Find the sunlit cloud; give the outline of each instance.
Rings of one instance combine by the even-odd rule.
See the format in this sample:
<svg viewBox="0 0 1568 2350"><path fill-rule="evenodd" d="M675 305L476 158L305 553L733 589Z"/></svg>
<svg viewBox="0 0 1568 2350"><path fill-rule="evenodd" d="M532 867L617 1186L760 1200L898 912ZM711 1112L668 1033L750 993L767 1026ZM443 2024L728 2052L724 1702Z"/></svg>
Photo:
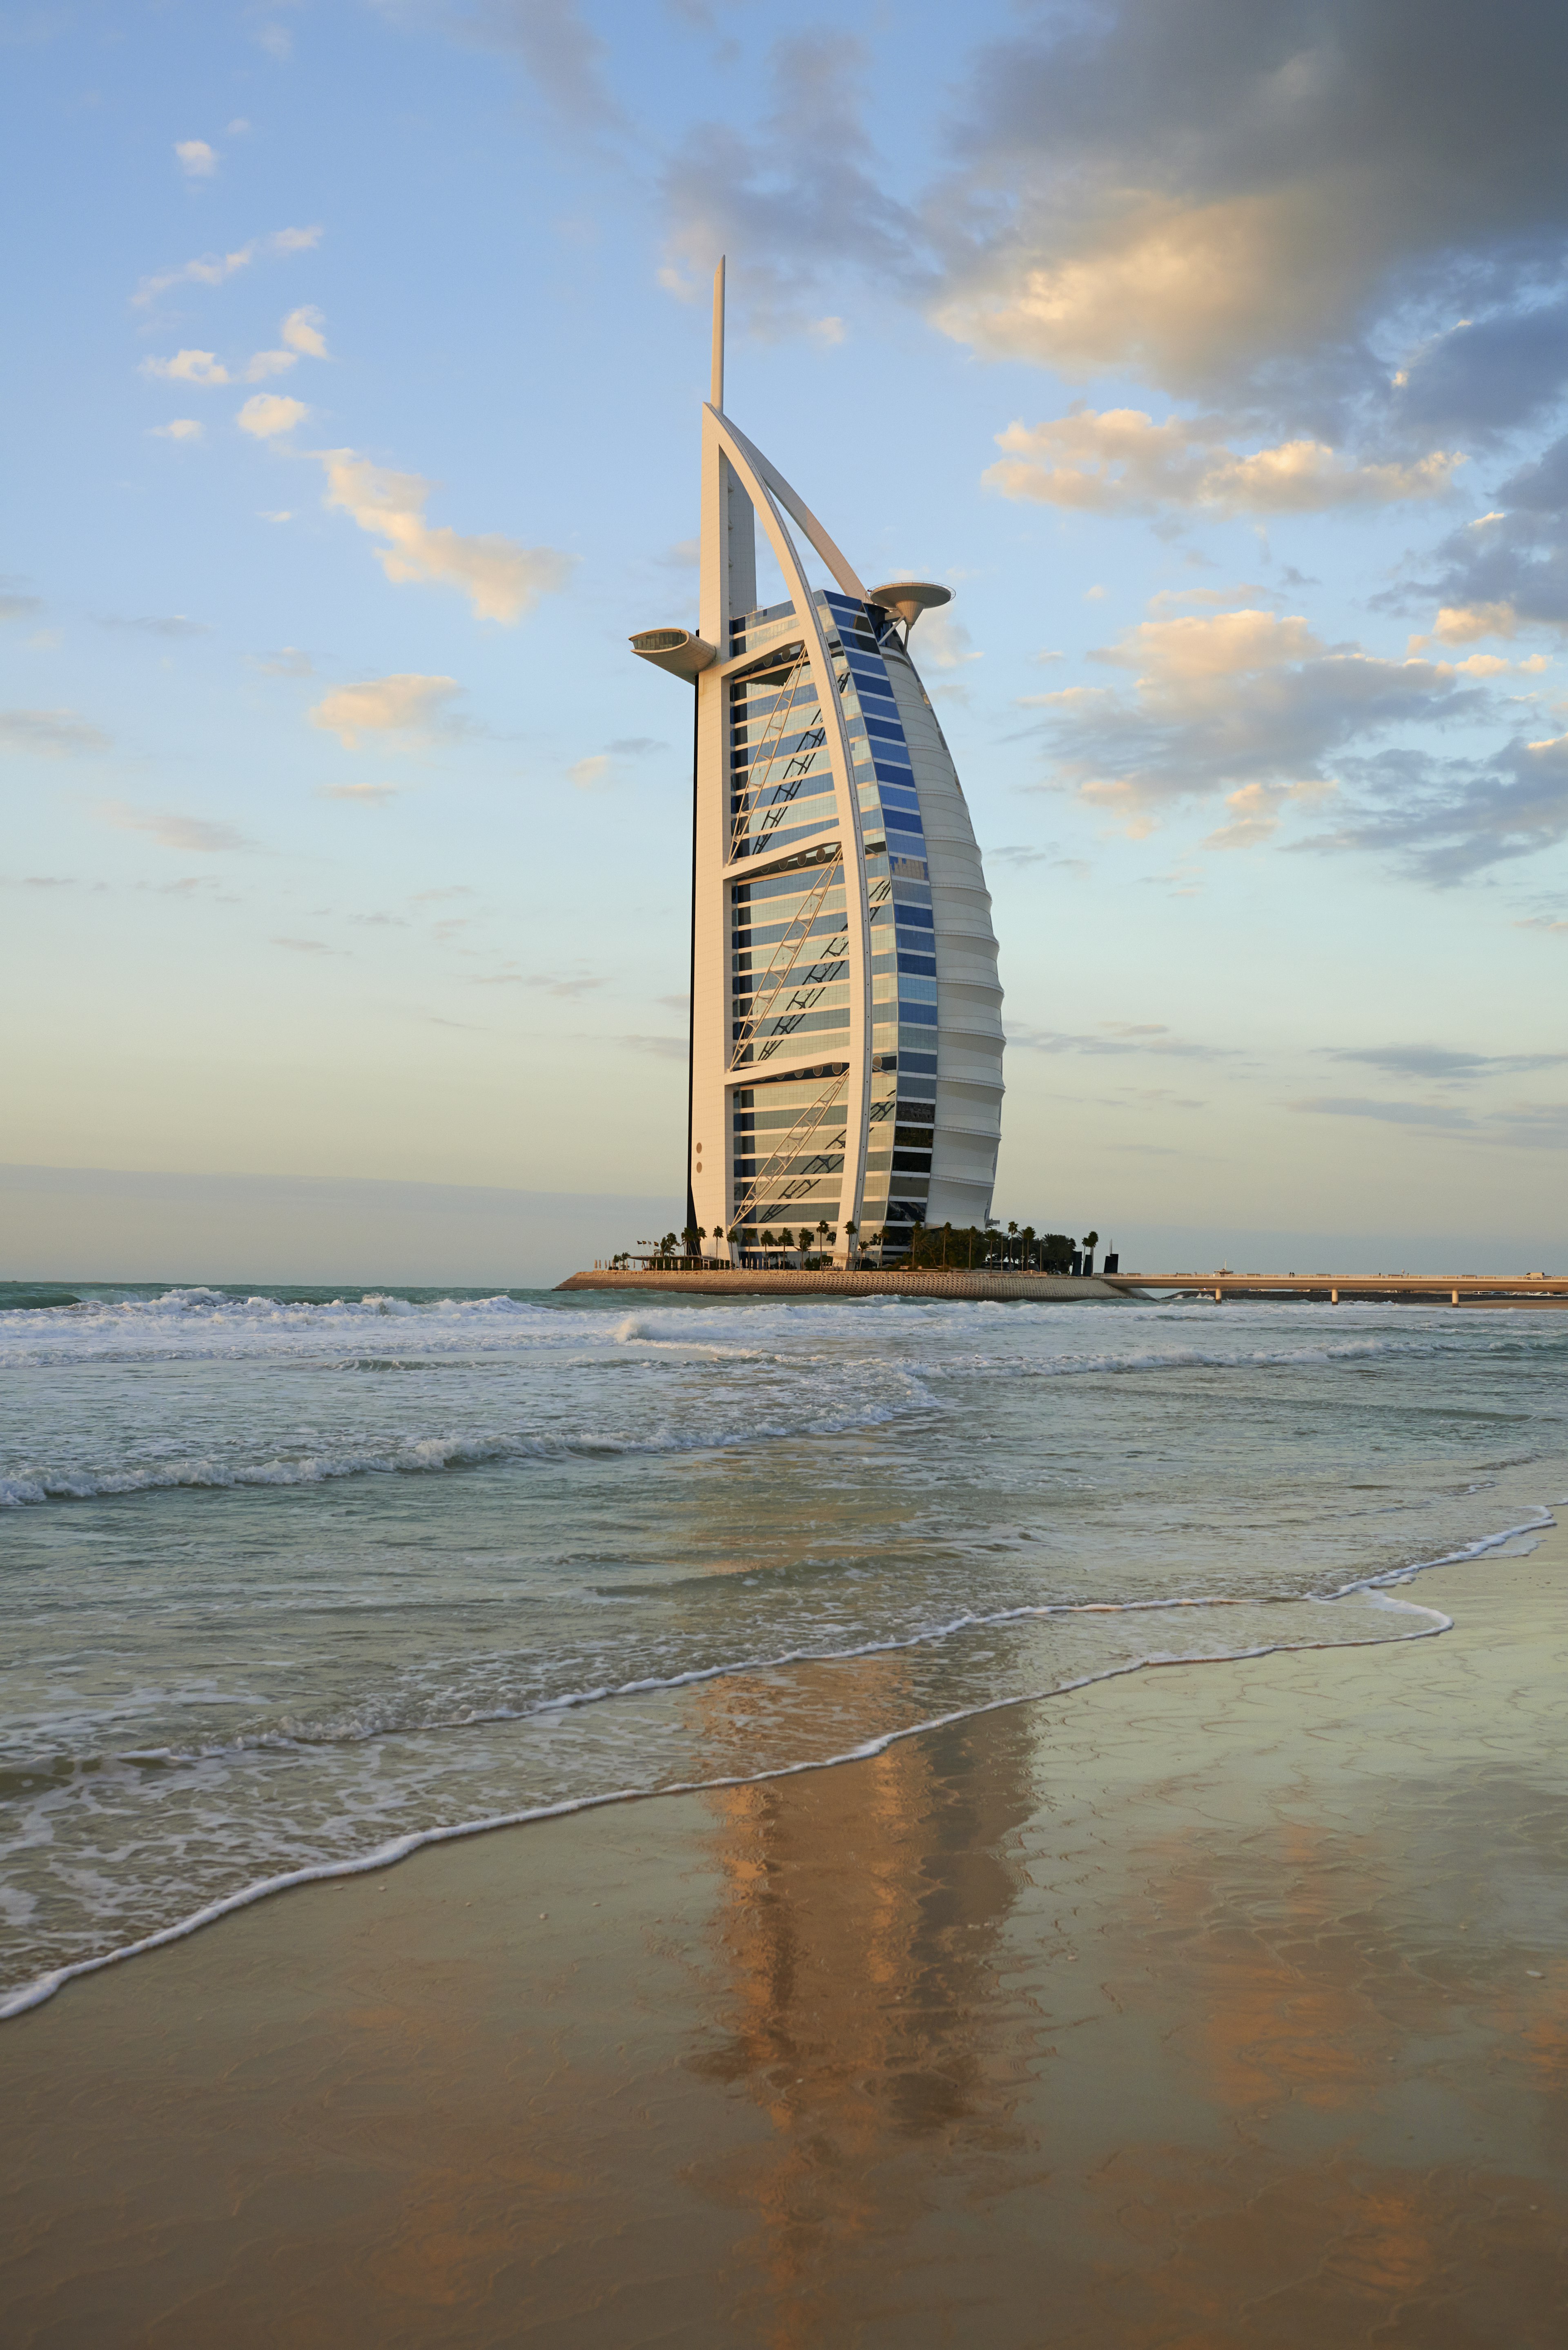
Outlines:
<svg viewBox="0 0 1568 2350"><path fill-rule="evenodd" d="M462 536L451 527L428 525L423 511L435 485L416 474L389 472L348 449L317 452L327 476L327 507L347 513L360 530L389 543L377 552L387 578L397 584L438 584L454 587L468 597L476 616L511 625L531 609L542 595L558 591L566 586L577 558L548 547L530 548L497 533Z"/></svg>
<svg viewBox="0 0 1568 2350"><path fill-rule="evenodd" d="M310 413L308 407L298 400L274 394L255 394L246 400L238 412L236 420L241 430L260 439L273 438L295 430Z"/></svg>
<svg viewBox="0 0 1568 2350"><path fill-rule="evenodd" d="M321 310L314 306L303 306L293 311L284 319L281 329L282 340L292 351L324 359L328 357L323 328L325 323Z"/></svg>
<svg viewBox="0 0 1568 2350"><path fill-rule="evenodd" d="M399 673L379 680L336 688L308 712L311 725L336 734L346 748L356 749L363 736L369 735L398 748L416 745L436 733L458 731L459 723L450 707L464 689L451 676Z"/></svg>
<svg viewBox="0 0 1568 2350"><path fill-rule="evenodd" d="M161 847L184 852L213 854L244 850L254 846L233 824L207 819L175 811L144 809L121 800L101 801L92 811L98 821L118 829L147 833Z"/></svg>
<svg viewBox="0 0 1568 2350"><path fill-rule="evenodd" d="M1229 445L1223 420L1170 417L1158 425L1143 411L1079 409L1031 427L1016 421L995 438L1006 454L981 475L982 485L1010 499L1038 502L1085 513L1155 513L1164 508L1209 509L1218 514L1308 513L1430 499L1445 493L1465 458L1458 452L1434 452L1411 463L1356 463L1318 440L1298 439L1241 454Z"/></svg>
<svg viewBox="0 0 1568 2350"><path fill-rule="evenodd" d="M217 153L208 142L200 139L175 142L174 152L181 172L188 180L209 179L216 173L219 159Z"/></svg>
<svg viewBox="0 0 1568 2350"><path fill-rule="evenodd" d="M175 419L163 425L149 428L151 437L161 437L176 442L194 442L202 437L203 429L200 421L191 419Z"/></svg>
<svg viewBox="0 0 1568 2350"><path fill-rule="evenodd" d="M302 229L287 228L261 236L225 255L201 256L143 278L131 298L134 307L145 307L170 287L184 283L217 286L250 265L258 257L280 258L316 248L325 232L320 225Z"/></svg>

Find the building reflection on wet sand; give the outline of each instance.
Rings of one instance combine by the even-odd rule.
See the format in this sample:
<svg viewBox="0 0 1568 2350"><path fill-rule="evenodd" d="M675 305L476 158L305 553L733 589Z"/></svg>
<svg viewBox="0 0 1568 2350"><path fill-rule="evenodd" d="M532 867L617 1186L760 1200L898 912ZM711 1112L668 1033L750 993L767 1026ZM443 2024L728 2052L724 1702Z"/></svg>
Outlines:
<svg viewBox="0 0 1568 2350"><path fill-rule="evenodd" d="M1051 1711L1028 1706L909 1742L864 1764L709 1797L727 1898L710 1927L713 2021L695 2034L691 2068L766 2117L762 2140L685 2171L698 2193L752 2220L730 2268L741 2332L780 2350L824 2341L937 2345L969 2332L992 2345L1325 2345L1362 2337L1427 2350L1556 2344L1563 2308L1562 2132L1568 2120L1568 1965L1525 2002L1499 1982L1475 1821L1431 1820L1423 1784L1384 1786L1368 1825L1276 1815L1160 1827L1157 1800L1134 1846L1102 1836L1092 1805L1054 1795ZM1518 1791L1513 1834L1552 1837L1539 1785Z"/></svg>

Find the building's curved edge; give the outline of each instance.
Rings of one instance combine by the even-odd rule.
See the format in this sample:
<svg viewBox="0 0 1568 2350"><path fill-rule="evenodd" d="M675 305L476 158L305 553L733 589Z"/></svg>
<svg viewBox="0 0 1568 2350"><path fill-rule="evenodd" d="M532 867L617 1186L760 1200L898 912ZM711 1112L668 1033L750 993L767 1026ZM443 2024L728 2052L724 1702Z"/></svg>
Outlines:
<svg viewBox="0 0 1568 2350"><path fill-rule="evenodd" d="M556 1293L585 1290L716 1295L891 1295L1071 1304L1127 1304L1139 1301L1097 1278L948 1271L782 1271L766 1273L727 1269L699 1273L579 1271L556 1284Z"/></svg>

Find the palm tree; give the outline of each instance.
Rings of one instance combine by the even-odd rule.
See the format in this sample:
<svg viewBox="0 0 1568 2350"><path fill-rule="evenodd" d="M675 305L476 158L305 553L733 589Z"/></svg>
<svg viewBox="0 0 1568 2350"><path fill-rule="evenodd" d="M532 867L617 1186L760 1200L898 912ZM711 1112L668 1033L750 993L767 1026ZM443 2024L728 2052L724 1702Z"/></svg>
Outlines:
<svg viewBox="0 0 1568 2350"><path fill-rule="evenodd" d="M1093 1269L1093 1253L1098 1242L1097 1231L1090 1231L1085 1234L1083 1242L1084 1255L1084 1271L1085 1274L1091 1274Z"/></svg>
<svg viewBox="0 0 1568 2350"><path fill-rule="evenodd" d="M1016 1240L1019 1231L1019 1227L1016 1220L1010 1220L1007 1226L1010 1243L1007 1261L1011 1263L1014 1251L1012 1245Z"/></svg>
<svg viewBox="0 0 1568 2350"><path fill-rule="evenodd" d="M851 1260L855 1256L858 1228L853 1219L845 1221L844 1228L848 1246L848 1254Z"/></svg>

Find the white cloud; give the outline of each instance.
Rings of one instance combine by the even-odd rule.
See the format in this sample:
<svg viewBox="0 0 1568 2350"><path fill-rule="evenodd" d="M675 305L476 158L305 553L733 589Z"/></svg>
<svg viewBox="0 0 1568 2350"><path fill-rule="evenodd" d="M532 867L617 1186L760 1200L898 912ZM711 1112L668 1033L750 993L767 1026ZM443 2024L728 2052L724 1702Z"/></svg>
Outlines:
<svg viewBox="0 0 1568 2350"><path fill-rule="evenodd" d="M1520 619L1511 602L1494 601L1467 606L1449 606L1439 608L1432 633L1440 641L1452 645L1468 643L1490 635L1511 639L1517 633Z"/></svg>
<svg viewBox="0 0 1568 2350"><path fill-rule="evenodd" d="M982 484L1011 499L1036 501L1084 512L1151 512L1162 506L1207 507L1223 513L1301 513L1426 499L1443 494L1465 457L1456 452L1433 452L1413 463L1355 464L1319 440L1297 439L1241 455L1227 444L1222 419L1169 417L1158 426L1147 412L1127 409L1099 412L1081 406L1031 428L1017 421L995 438L1006 455L981 475Z"/></svg>
<svg viewBox="0 0 1568 2350"><path fill-rule="evenodd" d="M131 299L134 307L146 307L168 288L185 282L216 286L249 265L259 256L279 258L316 248L324 232L320 224L304 229L287 228L261 236L225 255L202 256L142 279Z"/></svg>
<svg viewBox="0 0 1568 2350"><path fill-rule="evenodd" d="M846 330L842 317L829 315L810 322L807 330L814 339L825 348L835 348L845 342Z"/></svg>
<svg viewBox="0 0 1568 2350"><path fill-rule="evenodd" d="M190 419L175 419L163 425L149 429L152 437L162 437L176 442L193 441L202 437L203 428L199 421Z"/></svg>
<svg viewBox="0 0 1568 2350"><path fill-rule="evenodd" d="M950 608L938 608L921 614L918 625L918 666L923 671L952 671L984 657L973 647L967 627L953 616Z"/></svg>
<svg viewBox="0 0 1568 2350"><path fill-rule="evenodd" d="M187 179L210 178L216 173L219 160L216 152L208 142L198 139L175 143L174 151L181 171Z"/></svg>
<svg viewBox="0 0 1568 2350"><path fill-rule="evenodd" d="M463 536L448 526L431 527L422 511L434 485L419 476L385 471L349 449L317 452L327 475L327 506L347 512L361 531L389 542L378 555L387 577L395 583L436 583L455 586L469 597L476 616L512 623L531 608L541 595L564 588L577 558L547 547L528 548L497 533Z"/></svg>
<svg viewBox="0 0 1568 2350"><path fill-rule="evenodd" d="M140 362L140 372L153 379L186 382L204 387L227 385L231 380L228 371L213 352L191 348L180 350L172 359L150 358Z"/></svg>
<svg viewBox="0 0 1568 2350"><path fill-rule="evenodd" d="M274 394L255 394L244 402L238 413L237 421L242 430L259 438L271 438L294 430L310 412L306 404L294 399Z"/></svg>
<svg viewBox="0 0 1568 2350"><path fill-rule="evenodd" d="M591 790L611 779L611 760L606 753L583 758L566 769L567 779L576 790Z"/></svg>
<svg viewBox="0 0 1568 2350"><path fill-rule="evenodd" d="M100 752L109 747L109 737L69 709L20 709L0 711L0 745L16 752L53 757Z"/></svg>
<svg viewBox="0 0 1568 2350"><path fill-rule="evenodd" d="M424 740L437 731L452 731L454 722L447 707L462 691L455 678L400 672L380 680L336 688L308 712L312 725L335 733L347 748L356 749L362 734Z"/></svg>
<svg viewBox="0 0 1568 2350"><path fill-rule="evenodd" d="M356 783L318 786L316 795L325 798L337 800L369 807L384 807L398 793L398 787L389 783Z"/></svg>
<svg viewBox="0 0 1568 2350"><path fill-rule="evenodd" d="M324 359L328 356L322 329L324 323L323 313L315 306L303 306L291 312L283 322L281 329L282 339L292 351Z"/></svg>
<svg viewBox="0 0 1568 2350"><path fill-rule="evenodd" d="M171 811L143 810L121 800L99 803L93 812L99 821L119 829L147 832L161 846L182 852L213 854L245 849L252 845L235 827L228 823L200 818Z"/></svg>
<svg viewBox="0 0 1568 2350"><path fill-rule="evenodd" d="M1300 617L1246 608L1225 613L1189 614L1146 622L1094 658L1137 673L1132 691L1082 686L1023 698L1026 704L1049 712L1049 730L1060 757L1059 777L1088 803L1107 809L1134 837L1145 836L1172 803L1230 794L1231 819L1209 845L1234 848L1268 837L1291 802L1310 799L1340 780L1325 764L1360 740L1397 727L1459 715L1476 705L1453 665L1416 660L1388 660L1324 645Z"/></svg>

